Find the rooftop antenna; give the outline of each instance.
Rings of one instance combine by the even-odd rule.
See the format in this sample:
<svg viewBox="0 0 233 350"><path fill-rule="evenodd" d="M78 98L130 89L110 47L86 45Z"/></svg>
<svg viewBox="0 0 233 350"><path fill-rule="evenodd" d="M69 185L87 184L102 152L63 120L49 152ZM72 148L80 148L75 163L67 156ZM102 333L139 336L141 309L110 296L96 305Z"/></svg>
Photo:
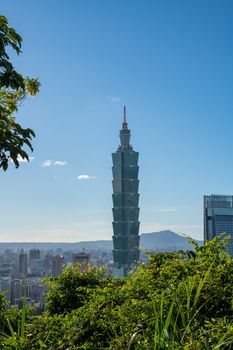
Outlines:
<svg viewBox="0 0 233 350"><path fill-rule="evenodd" d="M126 124L126 106L124 106L124 124Z"/></svg>
<svg viewBox="0 0 233 350"><path fill-rule="evenodd" d="M123 129L127 129L126 114L126 106L124 106L123 121L123 128L122 126Z"/></svg>

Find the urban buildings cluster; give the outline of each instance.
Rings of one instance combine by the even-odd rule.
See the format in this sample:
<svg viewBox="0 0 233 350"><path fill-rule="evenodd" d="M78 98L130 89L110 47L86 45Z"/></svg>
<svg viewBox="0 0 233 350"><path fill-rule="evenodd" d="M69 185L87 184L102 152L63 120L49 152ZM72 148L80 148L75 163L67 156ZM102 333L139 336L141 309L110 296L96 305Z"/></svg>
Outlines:
<svg viewBox="0 0 233 350"><path fill-rule="evenodd" d="M55 277L59 276L66 265L73 263L78 263L81 271L87 269L89 263L99 266L106 266L107 273L111 273L112 269L112 254L107 251L100 251L96 250L88 252L84 252L62 251L62 249L50 250L43 250L36 248L28 250L18 250L10 249L0 250L0 292L4 292L8 299L11 305L15 305L21 308L25 297L28 305L34 305L39 313L44 309L45 301L45 295L48 287L43 282L43 278L52 276Z"/></svg>

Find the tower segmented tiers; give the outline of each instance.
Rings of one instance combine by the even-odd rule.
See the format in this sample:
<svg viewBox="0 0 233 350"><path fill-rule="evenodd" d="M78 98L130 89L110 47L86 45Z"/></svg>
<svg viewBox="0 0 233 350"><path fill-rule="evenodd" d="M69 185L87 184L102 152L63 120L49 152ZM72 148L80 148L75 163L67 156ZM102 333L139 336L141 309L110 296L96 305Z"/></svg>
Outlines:
<svg viewBox="0 0 233 350"><path fill-rule="evenodd" d="M139 259L139 206L138 208L139 198L138 188L139 186L138 173L139 169L138 164L138 159L139 153L134 151L130 143L130 131L128 128L126 120L126 109L124 106L124 117L121 130L120 131L120 145L115 153L112 154L113 165L112 169L113 175L113 179L112 183L113 187L113 240L113 251L114 267L113 274L118 277L123 277L127 275L130 269Z"/></svg>

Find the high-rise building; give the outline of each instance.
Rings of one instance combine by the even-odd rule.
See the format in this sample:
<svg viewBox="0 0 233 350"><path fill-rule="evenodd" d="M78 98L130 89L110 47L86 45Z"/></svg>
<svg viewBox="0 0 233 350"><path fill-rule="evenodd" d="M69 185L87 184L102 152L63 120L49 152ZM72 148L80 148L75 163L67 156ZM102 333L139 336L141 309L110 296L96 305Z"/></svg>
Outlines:
<svg viewBox="0 0 233 350"><path fill-rule="evenodd" d="M139 259L139 206L138 208L139 198L138 188L139 186L138 173L139 169L138 164L138 159L139 153L134 151L130 143L130 131L128 128L126 120L126 109L124 106L124 117L121 130L120 131L120 144L116 152L112 154L113 165L112 169L113 175L113 179L112 183L113 189L113 249L113 253L114 265L113 274L118 277L123 277L127 275L130 269Z"/></svg>
<svg viewBox="0 0 233 350"><path fill-rule="evenodd" d="M74 253L73 256L73 261L74 263L78 263L81 271L83 271L87 270L90 262L90 254L87 254L83 252L79 252L81 253Z"/></svg>
<svg viewBox="0 0 233 350"><path fill-rule="evenodd" d="M19 298L23 295L23 291L22 280L20 279L12 279L11 282L10 294L10 298L11 304L15 304L17 302L14 300Z"/></svg>
<svg viewBox="0 0 233 350"><path fill-rule="evenodd" d="M60 275L62 273L64 262L64 257L60 255L57 255L52 257L52 276L56 277Z"/></svg>
<svg viewBox="0 0 233 350"><path fill-rule="evenodd" d="M40 249L39 249L33 248L35 249L31 249L29 252L29 260L31 261L35 259L40 259L41 255Z"/></svg>
<svg viewBox="0 0 233 350"><path fill-rule="evenodd" d="M231 241L227 248L233 258L233 195L211 195L209 196L205 195L204 198L204 240L210 240L216 236L222 233L227 233L230 237Z"/></svg>
<svg viewBox="0 0 233 350"><path fill-rule="evenodd" d="M23 252L23 249L19 255L19 277L23 279L27 277L27 272L28 274L27 267L28 267L27 264L27 254Z"/></svg>

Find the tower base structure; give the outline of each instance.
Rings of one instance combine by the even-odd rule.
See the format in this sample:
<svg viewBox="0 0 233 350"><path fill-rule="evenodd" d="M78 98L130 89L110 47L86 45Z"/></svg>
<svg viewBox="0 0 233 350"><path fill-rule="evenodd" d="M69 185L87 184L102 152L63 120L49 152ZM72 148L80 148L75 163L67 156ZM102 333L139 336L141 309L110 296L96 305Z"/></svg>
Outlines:
<svg viewBox="0 0 233 350"><path fill-rule="evenodd" d="M127 272L125 268L124 270L124 267L119 268L115 267L114 267L112 271L113 276L117 278L121 278L125 277L128 273L128 270Z"/></svg>

